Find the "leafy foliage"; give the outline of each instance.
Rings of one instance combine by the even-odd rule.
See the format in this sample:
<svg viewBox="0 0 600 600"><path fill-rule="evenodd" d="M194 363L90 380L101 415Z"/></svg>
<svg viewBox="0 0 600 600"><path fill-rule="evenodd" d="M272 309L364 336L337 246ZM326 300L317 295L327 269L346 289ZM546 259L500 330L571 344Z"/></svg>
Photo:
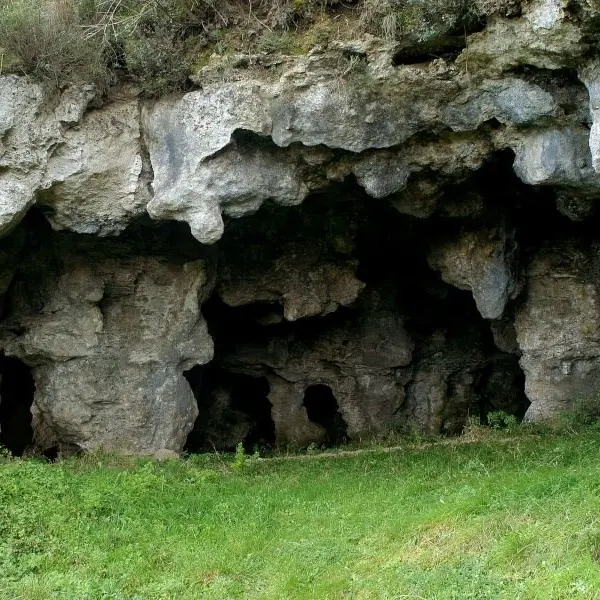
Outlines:
<svg viewBox="0 0 600 600"><path fill-rule="evenodd" d="M0 45L16 57L21 70L27 73L31 73L43 81L48 81L57 85L62 82L77 82L94 83L102 87L111 81L112 76L107 66L103 50L97 41L84 36L81 27L81 15L79 11L79 5L71 0L53 0L49 2L41 2L37 0L0 0Z"/></svg>
<svg viewBox="0 0 600 600"><path fill-rule="evenodd" d="M515 430L519 424L516 417L503 411L491 411L487 416L488 425L493 429L505 429L511 431Z"/></svg>

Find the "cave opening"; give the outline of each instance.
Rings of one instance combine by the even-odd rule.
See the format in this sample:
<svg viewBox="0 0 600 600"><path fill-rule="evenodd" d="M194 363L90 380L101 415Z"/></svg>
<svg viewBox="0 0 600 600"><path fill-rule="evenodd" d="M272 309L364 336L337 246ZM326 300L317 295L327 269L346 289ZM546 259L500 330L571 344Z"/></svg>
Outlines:
<svg viewBox="0 0 600 600"><path fill-rule="evenodd" d="M272 405L268 398L270 388L267 378L235 373L229 373L227 377L231 386L231 408L235 411L239 411L245 414L250 420L250 426L245 436L241 441L246 451L252 451L256 448L262 448L272 446L275 442L275 426L271 413Z"/></svg>
<svg viewBox="0 0 600 600"><path fill-rule="evenodd" d="M419 50L412 49L407 48L395 53L392 59L393 66L401 66L416 65L430 62L436 59L442 59L451 63L456 60L465 47L464 37L450 38L445 44Z"/></svg>
<svg viewBox="0 0 600 600"><path fill-rule="evenodd" d="M31 411L36 387L30 367L16 358L1 356L0 361L0 446L7 448L14 456L20 456L33 445L32 415Z"/></svg>
<svg viewBox="0 0 600 600"><path fill-rule="evenodd" d="M192 453L215 449L226 451L234 451L240 442L247 452L271 447L275 442L275 427L271 413L272 406L268 398L270 387L266 377L249 375L230 372L217 365L197 366L184 373L196 399L199 413L194 426L187 439L185 450Z"/></svg>
<svg viewBox="0 0 600 600"><path fill-rule="evenodd" d="M285 369L306 389L302 402L309 420L325 428L328 446L347 439L347 429L334 393L343 377L367 366L377 370L396 341L391 330L376 324L400 319L414 346L410 368L402 364L397 385L390 380L388 389L403 388L404 403L392 416L382 410L393 427L420 428L445 434L460 434L469 415L478 414L484 424L490 411L505 411L521 421L528 407L517 339L498 345L493 329L499 326L481 315L471 291L443 280L441 271L430 265L431 246L484 229L508 233L508 253L518 248L515 278L526 269L530 257L550 235L538 225L543 213L554 236L566 228L582 230L585 224L573 224L556 209L556 193L550 188L526 186L513 172L514 153L509 150L495 153L480 169L457 181L442 183L428 218L400 211L390 199L369 198L353 176L311 195L298 207L280 207L268 202L254 215L230 222L218 247L219 261L229 269L229 281L219 272L215 293L202 308L215 343L215 358L209 370L211 380L198 404L203 424L192 434L203 438L197 448L211 449L207 441L222 449L234 449L236 439L248 449L275 439L268 398L268 383L260 378L268 371L286 378ZM285 310L286 299L307 293L306 287L276 287L294 280L270 279L265 273L282 273L286 264L316 275L322 263L334 266L354 264L354 275L366 286L353 302L326 313L287 321ZM428 406L429 380L443 398L443 405L435 415ZM514 333L513 318L523 295L508 300L503 317ZM385 402L368 391L360 402ZM286 262L288 256L306 257L306 262ZM251 284L263 277L263 287ZM313 248L318 248L318 262L314 258Z"/></svg>
<svg viewBox="0 0 600 600"><path fill-rule="evenodd" d="M548 211L559 221L565 220L557 213L552 193L523 185L512 170L513 153L501 152L463 182L443 188L444 200L427 219L399 212L390 201L369 198L353 176L307 198L301 206L290 208L266 204L256 215L230 222L219 247L222 264L235 265L235 291L242 290L250 269L261 277L288 253L303 257L306 248L321 247L321 260L336 265L354 261L356 277L366 285L353 304L337 307L332 313L287 321L274 287L243 295L243 303L228 305L218 280L215 295L202 307L215 343L214 389L198 404L213 415L205 422L205 439L218 440L221 448L234 448L230 437L214 433L218 428L240 431L240 414L246 428L242 437L246 448L256 443L252 436L270 439L260 432L261 416L247 412L249 406L269 408L265 383L253 383L249 374L257 378L265 372L266 364L278 365L292 355L295 363L272 368L291 368L305 385L303 403L308 419L326 429L326 445L335 445L347 438L347 428L335 397L336 377L344 376L331 352L337 339L345 354L358 356L350 338L367 333L358 351L364 360L385 363L385 348L396 344L391 331L373 324L398 317L415 345L411 368L424 374L443 372L445 405L438 416L425 418L415 404L423 404L427 386L398 383L415 394L393 416L394 424L404 421L408 429L435 422L436 433L460 434L469 414L480 413L484 423L489 411L504 410L521 420L529 404L524 393L524 377L514 350L506 352L495 345L490 322L479 313L471 292L449 284L428 264L428 250L432 243L482 227L521 222L526 235L538 220L540 210ZM310 272L316 266L307 252L307 263L298 266ZM239 386L233 383L232 372L244 372L249 379L238 376ZM244 406L240 389L253 398ZM322 378L314 370L326 370ZM355 369L351 362L342 369Z"/></svg>
<svg viewBox="0 0 600 600"><path fill-rule="evenodd" d="M479 400L479 416L481 424L488 424L490 412L501 412L514 416L518 422L522 421L531 403L525 394L525 376L519 364L519 356L514 354L504 354L497 352L486 368L482 370L477 389Z"/></svg>
<svg viewBox="0 0 600 600"><path fill-rule="evenodd" d="M308 387L305 391L303 403L309 420L314 423L323 427L326 431L326 438L325 443L328 445L334 445L348 441L347 426L339 410L339 406L337 401L330 386L321 384L316 384Z"/></svg>

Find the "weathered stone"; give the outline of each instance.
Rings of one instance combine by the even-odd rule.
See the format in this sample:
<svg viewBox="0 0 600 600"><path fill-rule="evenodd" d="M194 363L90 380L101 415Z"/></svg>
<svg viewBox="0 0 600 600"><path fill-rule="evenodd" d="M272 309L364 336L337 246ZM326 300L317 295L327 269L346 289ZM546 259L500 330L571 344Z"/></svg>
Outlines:
<svg viewBox="0 0 600 600"><path fill-rule="evenodd" d="M245 153L234 147L225 150L209 160L189 166L190 170L181 173L177 181L168 178L169 185L163 190L160 185L161 177L165 170L183 167L161 163L163 155L151 154L156 178L154 199L148 204L148 212L154 219L175 219L189 222L193 235L206 244L214 243L222 236L224 228L221 212L236 218L257 211L265 200L272 199L283 205L298 205L308 194L309 190L304 181L301 165L295 162L286 154L277 153L260 147L245 147ZM185 151L198 155L193 148L188 147Z"/></svg>
<svg viewBox="0 0 600 600"><path fill-rule="evenodd" d="M339 60L345 56L340 49L316 52L285 65L288 69L278 82L258 79L207 85L202 90L189 93L179 99L166 99L144 105L142 121L155 174L154 197L147 208L154 219L180 219L189 223L194 236L204 243L214 243L223 233L222 211L237 217L255 211L266 198L284 204L297 204L307 195L311 177L300 154L277 151L276 147L303 146L337 148L354 154L399 146L421 131L451 129L458 132L473 131L490 119L521 126L557 116L560 110L552 95L532 83L513 77L497 80L475 81L448 65L436 65L425 71L409 66L398 69L390 68L393 49L371 43L365 50L364 69L338 79ZM450 173L479 167L492 148L480 135L467 139L425 145L428 151L416 144L402 151L365 155L327 168L327 177L341 180L352 171L369 194L379 198L403 190L411 173L429 168ZM272 146L257 143L241 152L234 136L243 130L272 141ZM311 164L318 167L332 160L330 156ZM387 69L382 68L381 57L386 55L389 61ZM369 52L379 58L371 61Z"/></svg>
<svg viewBox="0 0 600 600"><path fill-rule="evenodd" d="M199 261L178 266L153 257L90 261L80 256L64 257L65 266L39 312L32 313L24 302L12 319L25 331L2 343L7 354L17 356L32 365L37 390L33 409L37 420L59 440L87 450L102 448L131 453L150 454L163 449L180 452L198 411L192 393L182 371L212 359L212 344L199 308L199 300L209 291L205 265Z"/></svg>
<svg viewBox="0 0 600 600"><path fill-rule="evenodd" d="M0 235L7 233L18 223L35 200L35 194L41 183L48 146L55 143L59 135L58 123L52 121L44 112L44 95L41 87L17 76L0 76Z"/></svg>
<svg viewBox="0 0 600 600"><path fill-rule="evenodd" d="M557 195L556 204L557 210L563 215L573 221L578 222L586 220L593 215L596 209L597 201L594 197L579 195L575 192L571 194L562 192Z"/></svg>
<svg viewBox="0 0 600 600"><path fill-rule="evenodd" d="M517 339L522 352L521 365L526 375L525 390L531 404L525 417L530 420L550 420L569 408L575 400L587 398L600 388L600 313L595 275L596 250L589 254L572 241L539 250L527 273L526 301L516 314Z"/></svg>
<svg viewBox="0 0 600 600"><path fill-rule="evenodd" d="M139 181L142 171L142 162L137 102L114 103L103 110L92 111L82 118L79 127L64 132L61 143L48 159L45 176L48 188L40 197L39 203L51 209L48 217L54 229L68 229L80 233L107 235L119 233L127 226L132 218L144 213L148 198L138 192Z"/></svg>
<svg viewBox="0 0 600 600"><path fill-rule="evenodd" d="M303 404L305 392L309 387L319 385L329 387L338 404L340 414L347 426L347 434L351 437L388 428L394 423L394 415L404 400L404 385L409 377L405 368L411 361L413 344L403 326L401 318L395 313L382 309L375 309L305 340L290 338L276 338L266 347L251 345L240 346L227 360L228 368L239 371L267 375L271 389L269 399L273 406L272 414L278 442L304 443L321 441L326 433L323 428L309 420Z"/></svg>
<svg viewBox="0 0 600 600"><path fill-rule="evenodd" d="M593 60L582 68L579 73L579 76L585 84L587 88L589 96L589 110L592 121L592 125L589 135L589 147L591 154L593 167L596 173L600 173L600 60Z"/></svg>
<svg viewBox="0 0 600 600"><path fill-rule="evenodd" d="M483 31L469 36L467 47L459 59L459 63L469 69L484 68L500 72L522 65L531 65L539 68L560 69L584 54L587 48L583 29L569 17L568 0L534 0L525 9L520 19L508 19L497 15L490 18L488 25Z"/></svg>
<svg viewBox="0 0 600 600"><path fill-rule="evenodd" d="M365 284L356 278L355 273L357 264L349 260L336 264L326 259L318 245L291 244L284 248L279 257L271 264L243 262L223 265L218 292L223 301L230 306L237 307L259 302L274 302L283 304L283 315L286 320L290 321L313 316L323 316L335 311L340 306L346 306L355 301Z"/></svg>
<svg viewBox="0 0 600 600"><path fill-rule="evenodd" d="M475 389L479 372L486 363L481 340L477 332L465 329L457 336L449 335L443 330L437 330L425 339L415 353L415 362L406 393L406 401L402 408L398 419L406 430L416 430L432 434L438 434L444 432L456 433L461 431L470 409L478 406L478 396Z"/></svg>
<svg viewBox="0 0 600 600"><path fill-rule="evenodd" d="M401 213L423 219L432 216L438 207L438 203L443 195L441 191L439 179L436 183L430 179L424 178L418 178L409 182L406 189L401 192L392 195L387 199L393 207Z"/></svg>
<svg viewBox="0 0 600 600"><path fill-rule="evenodd" d="M499 350L505 353L520 355L520 351L517 340L513 319L504 316L503 318L491 321L490 326L492 332L494 343Z"/></svg>
<svg viewBox="0 0 600 600"><path fill-rule="evenodd" d="M142 162L137 101L117 103L85 114L85 110L94 93L89 87L69 88L59 100L57 107L51 110L50 99L45 97L43 87L14 76L0 77L0 234L6 233L18 223L44 190L42 202L52 209L51 223L58 228L67 228L81 233L112 234L122 231L134 217L143 213L148 199L139 188Z"/></svg>
<svg viewBox="0 0 600 600"><path fill-rule="evenodd" d="M256 400L272 416L278 442L329 443L394 426L437 432L460 432L468 415L498 409L523 414L522 377L515 364L520 355L531 405L527 418L547 418L570 406L574 399L594 393L600 380L600 319L596 307L598 263L593 222L600 193L600 65L594 43L600 7L597 0L530 0L519 13L499 9L469 38L454 33L459 24L471 24L464 5L434 12L426 3L409 7L415 25L397 44L370 36L314 47L306 56L216 56L192 79L198 90L143 101L126 85L101 97L88 85L51 92L23 77L0 76L0 349L31 367L37 388L32 409L36 443L41 447L100 448L171 457L182 448L203 398L211 408L195 426L206 442L226 448L261 441L255 415L244 411L242 392L260 377ZM213 266L217 271L217 296L206 309L219 316L215 331L229 330L213 369L222 377L192 398L188 369L211 361L213 347L198 306L213 287ZM39 237L34 213L14 234L8 235L35 203L53 227L88 235L80 247L66 233ZM145 235L162 226L167 251L155 254L151 243L119 243ZM177 225L149 223L146 211L154 221L183 221L202 244L220 243L208 254ZM330 403L326 420L311 416L310 396ZM99 251L89 252L90 236L118 235ZM426 267L427 261L451 286L472 292L479 315L466 295L450 288ZM313 213L276 208L300 205L309 195ZM532 255L524 291L517 275ZM583 237L580 252L565 234ZM436 48L455 53L428 60ZM240 228L234 219L257 213ZM513 153L517 182L506 159Z"/></svg>
<svg viewBox="0 0 600 600"><path fill-rule="evenodd" d="M433 247L428 257L429 264L432 268L441 272L443 280L458 288L471 291L479 312L485 319L497 319L501 317L507 303L516 290L514 262L516 258L514 241L511 236L501 230L483 228L476 231L463 233Z"/></svg>
<svg viewBox="0 0 600 600"><path fill-rule="evenodd" d="M560 130L550 130L537 132L525 137L515 149L516 154L514 166L515 172L524 183L531 185L550 185L577 189L579 193L600 195L600 179L592 169L590 152L588 146L588 136L586 130L567 128Z"/></svg>

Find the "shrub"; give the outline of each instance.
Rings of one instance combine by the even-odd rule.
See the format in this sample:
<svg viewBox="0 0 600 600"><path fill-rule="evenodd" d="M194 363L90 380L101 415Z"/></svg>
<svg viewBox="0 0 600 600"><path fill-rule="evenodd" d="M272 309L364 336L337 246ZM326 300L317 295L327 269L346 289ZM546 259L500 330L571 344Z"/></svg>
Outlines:
<svg viewBox="0 0 600 600"><path fill-rule="evenodd" d="M519 424L516 417L510 414L503 411L493 411L487 414L487 418L488 426L493 429L503 429L511 431L517 428Z"/></svg>
<svg viewBox="0 0 600 600"><path fill-rule="evenodd" d="M241 473L245 470L248 458L243 445L241 442L237 444L235 453L233 461L231 465L232 470L237 473Z"/></svg>
<svg viewBox="0 0 600 600"><path fill-rule="evenodd" d="M374 32L387 39L394 40L408 37L411 41L427 42L452 32L461 34L466 31L475 23L494 13L506 15L516 14L520 7L520 0L364 0L360 8L362 28L367 31Z"/></svg>
<svg viewBox="0 0 600 600"><path fill-rule="evenodd" d="M291 53L308 50L315 44L356 33L356 23L360 21L359 30L402 41L407 47L416 44L434 45L447 36L463 36L472 24L495 12L510 14L519 9L519 0L257 0L245 0L0 0L0 55L9 59L14 71L14 57L22 71L59 86L77 82L93 83L102 88L116 79L116 74L132 78L141 85L146 95L156 95L169 90L185 88L197 57L215 50L218 33L227 32L223 51L251 51L257 47L261 51Z"/></svg>
<svg viewBox="0 0 600 600"><path fill-rule="evenodd" d="M94 83L102 88L111 81L111 75L105 61L102 47L95 39L86 39L81 28L78 5L71 0L54 0L43 2L36 0L0 0L0 40L3 48L18 59L22 71L33 75L42 80L58 85L79 82Z"/></svg>

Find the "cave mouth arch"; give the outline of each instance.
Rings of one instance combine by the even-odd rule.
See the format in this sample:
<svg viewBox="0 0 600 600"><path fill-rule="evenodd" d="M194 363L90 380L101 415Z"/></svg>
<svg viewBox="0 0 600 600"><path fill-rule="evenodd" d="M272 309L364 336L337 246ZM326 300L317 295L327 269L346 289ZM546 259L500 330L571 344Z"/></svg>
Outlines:
<svg viewBox="0 0 600 600"><path fill-rule="evenodd" d="M32 408L36 386L31 370L25 363L15 358L0 356L0 446L7 449L15 456L20 456L33 445Z"/></svg>
<svg viewBox="0 0 600 600"><path fill-rule="evenodd" d="M348 441L347 426L339 410L339 406L337 401L330 386L322 384L308 386L305 391L303 403L310 421L322 427L326 430L326 445L335 445Z"/></svg>

